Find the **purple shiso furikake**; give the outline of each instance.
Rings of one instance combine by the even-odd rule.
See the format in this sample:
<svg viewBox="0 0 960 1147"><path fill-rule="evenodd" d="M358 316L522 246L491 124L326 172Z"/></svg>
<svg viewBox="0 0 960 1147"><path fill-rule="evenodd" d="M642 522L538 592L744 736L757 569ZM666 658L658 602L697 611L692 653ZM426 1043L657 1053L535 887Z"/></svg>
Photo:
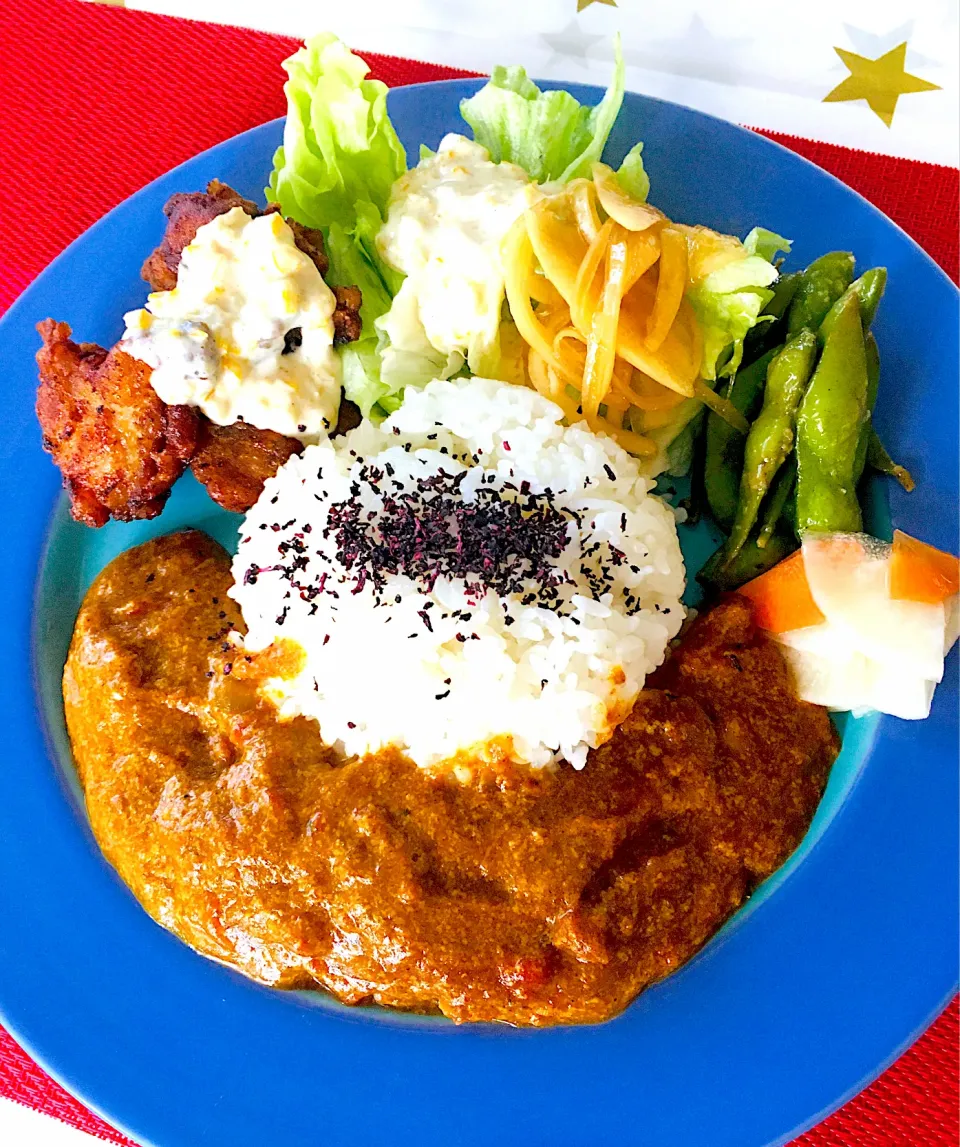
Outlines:
<svg viewBox="0 0 960 1147"><path fill-rule="evenodd" d="M382 597L389 576L407 576L422 592L430 593L440 577L463 582L467 595L478 600L489 590L501 597L519 595L521 605L536 605L568 616L571 611L559 592L562 585L575 583L558 563L570 541L570 523L582 528L582 516L569 507L556 505L552 490L532 493L529 482L480 485L468 501L460 492L467 470L453 475L443 470L418 478L414 485L396 480L392 466L369 465L359 458L352 474L350 498L330 503L321 537L335 544L335 566L327 552L309 547L312 525L293 520L259 525L278 534L278 564L264 567L253 564L244 572L244 584L255 584L261 573L278 572L290 585L286 598L294 594L311 603L322 593L338 599L340 586L355 594L371 587L377 605L393 605L394 597ZM613 588L611 568L624 564L625 554L607 541L593 541L588 535L582 539L579 574L596 600ZM418 613L427 630L432 631L428 604ZM629 593L623 603L632 614L641 604ZM364 486L380 503L373 510L362 496ZM493 483L498 476L490 471L483 481Z"/></svg>

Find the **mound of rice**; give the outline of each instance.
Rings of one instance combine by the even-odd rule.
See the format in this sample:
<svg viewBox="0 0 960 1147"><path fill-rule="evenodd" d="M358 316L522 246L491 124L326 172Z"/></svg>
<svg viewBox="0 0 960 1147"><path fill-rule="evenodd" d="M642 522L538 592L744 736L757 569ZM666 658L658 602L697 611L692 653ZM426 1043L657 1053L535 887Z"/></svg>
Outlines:
<svg viewBox="0 0 960 1147"><path fill-rule="evenodd" d="M298 676L266 684L284 716L305 715L317 719L324 739L352 756L395 746L421 766L507 758L541 767L561 757L582 768L589 749L607 741L682 625L684 570L672 511L653 495L635 460L611 440L580 425L563 427L561 409L531 389L477 378L431 382L379 427L366 423L342 438L310 447L283 466L246 517L234 566L234 596L248 625L247 648L258 651L280 638L293 639L306 653Z"/></svg>

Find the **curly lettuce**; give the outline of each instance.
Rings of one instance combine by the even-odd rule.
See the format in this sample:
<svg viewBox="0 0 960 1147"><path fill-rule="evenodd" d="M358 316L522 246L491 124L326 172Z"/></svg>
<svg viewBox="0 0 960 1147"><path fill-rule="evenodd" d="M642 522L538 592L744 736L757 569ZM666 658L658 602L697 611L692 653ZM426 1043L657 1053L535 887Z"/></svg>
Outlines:
<svg viewBox="0 0 960 1147"><path fill-rule="evenodd" d="M276 152L267 197L280 204L283 211L307 225L324 228L335 222L348 229L355 225L360 213L372 206L382 216L394 181L406 170L405 152L386 111L387 86L380 81L366 79L370 67L330 32L315 36L282 64L289 77L284 87L288 107L282 145Z"/></svg>
<svg viewBox="0 0 960 1147"><path fill-rule="evenodd" d="M762 319L761 312L773 296L770 286L777 280L779 272L772 261L780 250L789 252L790 241L763 228L755 228L746 238L743 245L743 256L731 260L688 287L687 296L695 311L703 332L704 342L702 373L704 378L712 381L720 375L731 376L737 372L743 355L743 342L746 335Z"/></svg>
<svg viewBox="0 0 960 1147"><path fill-rule="evenodd" d="M568 92L561 90L540 91L521 66L494 68L488 83L473 96L460 102L461 115L473 131L475 140L487 149L495 162L511 162L523 168L535 182L565 182L581 176L590 177L593 162L599 161L622 104L625 87L625 67L618 35L615 39L615 63L612 81L601 102L593 108L582 105ZM628 169L624 178L635 184L642 169L639 148L635 148L624 162Z"/></svg>
<svg viewBox="0 0 960 1147"><path fill-rule="evenodd" d="M276 151L266 198L279 204L284 214L324 233L330 266L327 278L332 285L357 285L362 292L362 334L359 340L340 349L345 394L368 416L379 404L383 413L388 413L390 388L382 382L377 320L389 310L403 278L382 260L374 242L384 220L390 191L396 179L406 171L406 154L386 111L387 86L367 77L369 66L329 32L314 37L282 64L289 77L284 86L288 106L282 146Z"/></svg>

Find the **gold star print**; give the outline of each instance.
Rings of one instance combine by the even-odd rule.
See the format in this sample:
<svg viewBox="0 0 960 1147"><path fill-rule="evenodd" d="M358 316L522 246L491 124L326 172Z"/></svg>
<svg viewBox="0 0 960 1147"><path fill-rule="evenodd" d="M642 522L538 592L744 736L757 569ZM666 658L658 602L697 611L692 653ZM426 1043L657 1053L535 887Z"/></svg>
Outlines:
<svg viewBox="0 0 960 1147"><path fill-rule="evenodd" d="M599 3L616 8L618 6L615 0L577 0L577 11L578 13L595 3Z"/></svg>
<svg viewBox="0 0 960 1147"><path fill-rule="evenodd" d="M938 85L905 72L905 60L907 45L906 41L874 60L873 60L835 46L835 51L849 70L851 74L823 98L823 102L842 102L864 99L871 109L887 126L891 126L899 95L940 89Z"/></svg>

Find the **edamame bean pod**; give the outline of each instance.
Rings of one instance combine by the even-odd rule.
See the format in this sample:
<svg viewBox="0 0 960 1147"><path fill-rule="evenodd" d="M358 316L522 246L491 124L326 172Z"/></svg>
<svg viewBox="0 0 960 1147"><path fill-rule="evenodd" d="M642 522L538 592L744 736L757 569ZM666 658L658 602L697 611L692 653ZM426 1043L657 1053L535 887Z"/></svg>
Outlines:
<svg viewBox="0 0 960 1147"><path fill-rule="evenodd" d="M744 353L743 362L748 365L768 350L783 344L784 317L797 291L803 272L792 272L787 274L781 274L777 282L770 288L774 295L761 312L761 318L747 334L744 341Z"/></svg>
<svg viewBox="0 0 960 1147"><path fill-rule="evenodd" d="M806 326L816 331L835 302L842 296L853 280L855 261L852 253L836 251L825 254L813 262L805 269L787 314L787 338L791 337Z"/></svg>
<svg viewBox="0 0 960 1147"><path fill-rule="evenodd" d="M765 316L772 316L775 321L783 316L792 302L800 285L802 272L793 272L781 275L771 288L773 296L760 313Z"/></svg>
<svg viewBox="0 0 960 1147"><path fill-rule="evenodd" d="M797 424L796 448L798 468L796 525L798 531L859 532L862 527L862 517L856 491L856 468L859 437L868 417L868 390L866 352L858 296L854 293L849 296L839 311L800 407Z"/></svg>
<svg viewBox="0 0 960 1147"><path fill-rule="evenodd" d="M819 328L819 341L822 348L846 295L856 293L859 299L861 318L865 331L869 331L883 295L887 280L887 272L885 267L877 267L869 270L853 282L844 294L830 309Z"/></svg>
<svg viewBox="0 0 960 1147"><path fill-rule="evenodd" d="M867 463L876 471L894 477L906 492L911 493L915 487L915 482L908 470L894 461L886 450L875 429L871 427L868 434Z"/></svg>
<svg viewBox="0 0 960 1147"><path fill-rule="evenodd" d="M789 500L794 491L797 471L795 454L791 453L779 472L764 509L757 538L757 546L762 549L766 547L776 527L785 514Z"/></svg>
<svg viewBox="0 0 960 1147"><path fill-rule="evenodd" d="M780 526L773 534L764 548L759 548L755 539L750 539L731 563L725 563L723 548L716 551L697 575L697 580L705 586L724 592L732 591L770 569L798 548L798 543L791 531Z"/></svg>
<svg viewBox="0 0 960 1147"><path fill-rule="evenodd" d="M880 362L878 346L872 333L868 333L865 338L865 352L867 375L867 415L858 441L854 467L854 475L856 482L860 481L866 464L872 419L872 414L877 397L880 373Z"/></svg>
<svg viewBox="0 0 960 1147"><path fill-rule="evenodd" d="M777 472L793 449L797 411L813 370L817 348L817 335L805 327L771 361L767 370L762 409L750 429L746 440L738 503L734 522L726 547L727 563L733 560L745 544L756 521L760 506Z"/></svg>
<svg viewBox="0 0 960 1147"><path fill-rule="evenodd" d="M727 533L731 529L736 513L745 437L717 415L711 412L707 416L705 436L704 487L707 503L717 524ZM767 367L776 352L770 351L755 362L739 371L729 386L726 397L748 420L754 416L759 405Z"/></svg>

